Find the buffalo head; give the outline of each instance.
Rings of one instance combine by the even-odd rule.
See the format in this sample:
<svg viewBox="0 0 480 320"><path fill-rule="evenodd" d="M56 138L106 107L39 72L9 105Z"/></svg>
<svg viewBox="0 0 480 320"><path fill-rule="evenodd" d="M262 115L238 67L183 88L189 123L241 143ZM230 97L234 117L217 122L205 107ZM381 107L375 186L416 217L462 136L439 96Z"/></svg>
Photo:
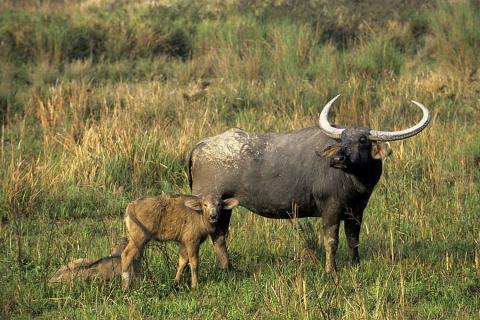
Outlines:
<svg viewBox="0 0 480 320"><path fill-rule="evenodd" d="M368 165L372 163L372 160L379 160L389 155L391 151L388 141L404 139L408 138L417 134L427 126L430 120L430 114L426 107L415 101L411 101L415 104L422 110L423 116L419 123L412 127L401 131L387 132L374 130L362 127L356 127L338 128L331 125L328 120L328 113L332 103L340 96L338 95L327 103L320 114L319 123L320 129L328 136L335 139L337 143L328 146L321 152L321 156L330 157L330 166L336 168L341 169L347 172L357 173L365 170Z"/></svg>

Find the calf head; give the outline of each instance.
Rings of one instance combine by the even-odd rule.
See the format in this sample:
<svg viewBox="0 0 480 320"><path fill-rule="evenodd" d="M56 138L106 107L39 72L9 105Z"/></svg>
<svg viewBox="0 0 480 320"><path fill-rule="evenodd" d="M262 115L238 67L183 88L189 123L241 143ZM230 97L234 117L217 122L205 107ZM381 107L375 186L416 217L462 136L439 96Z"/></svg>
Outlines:
<svg viewBox="0 0 480 320"><path fill-rule="evenodd" d="M203 215L207 219L209 223L215 223L218 221L220 214L222 210L230 210L238 205L238 200L234 198L223 199L223 200L213 196L189 196L187 200L185 200L185 206Z"/></svg>

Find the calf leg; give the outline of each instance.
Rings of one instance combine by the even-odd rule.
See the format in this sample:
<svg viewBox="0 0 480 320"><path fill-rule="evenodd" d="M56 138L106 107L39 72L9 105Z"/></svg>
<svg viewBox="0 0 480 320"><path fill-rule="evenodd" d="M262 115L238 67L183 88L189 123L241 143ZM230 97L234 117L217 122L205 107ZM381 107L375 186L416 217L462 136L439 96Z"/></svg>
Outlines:
<svg viewBox="0 0 480 320"><path fill-rule="evenodd" d="M227 250L226 242L226 238L228 230L232 212L232 210L223 210L220 215L215 232L211 234L211 238L213 243L215 253L216 253L217 261L219 268L225 270L230 270L232 267Z"/></svg>
<svg viewBox="0 0 480 320"><path fill-rule="evenodd" d="M175 283L179 284L181 276L189 260L187 251L184 245L182 244L180 244L179 254L179 258L177 270L175 278Z"/></svg>
<svg viewBox="0 0 480 320"><path fill-rule="evenodd" d="M197 288L198 284L198 270L199 254L199 250L200 244L196 242L194 243L188 243L186 249L187 249L188 257L189 262L191 271L191 286L193 289Z"/></svg>
<svg viewBox="0 0 480 320"><path fill-rule="evenodd" d="M143 253L144 252L140 251L138 257L134 258L133 261L133 273L135 281L141 281L143 277L141 265L141 260Z"/></svg>
<svg viewBox="0 0 480 320"><path fill-rule="evenodd" d="M352 215L346 215L344 225L344 229L348 245L349 253L352 265L357 265L359 262L359 249L358 251L359 243L359 237L361 225L361 218L358 218Z"/></svg>
<svg viewBox="0 0 480 320"><path fill-rule="evenodd" d="M133 273L139 270L132 270L132 264L140 264L140 259L141 253L145 244L145 239L142 238L138 243L135 242L131 239L122 253L121 258L122 281L123 285L123 290L125 291L129 289L131 282L131 278Z"/></svg>

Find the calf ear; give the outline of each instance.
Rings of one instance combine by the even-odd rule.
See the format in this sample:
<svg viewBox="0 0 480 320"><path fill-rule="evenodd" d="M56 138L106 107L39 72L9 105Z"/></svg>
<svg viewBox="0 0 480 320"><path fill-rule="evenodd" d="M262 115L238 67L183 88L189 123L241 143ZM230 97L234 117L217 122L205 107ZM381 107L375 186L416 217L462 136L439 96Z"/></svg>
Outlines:
<svg viewBox="0 0 480 320"><path fill-rule="evenodd" d="M327 146L324 150L320 152L319 150L316 151L317 155L323 157L331 157L335 155L340 151L341 147L341 145L339 144L332 144L334 145Z"/></svg>
<svg viewBox="0 0 480 320"><path fill-rule="evenodd" d="M391 155L392 154L392 150L389 142L377 142L372 145L371 154L374 159L383 159Z"/></svg>
<svg viewBox="0 0 480 320"><path fill-rule="evenodd" d="M201 199L190 198L192 199L186 199L184 203L186 207L195 211L202 211L202 204L200 200Z"/></svg>
<svg viewBox="0 0 480 320"><path fill-rule="evenodd" d="M223 199L223 209L230 210L237 206L239 203L239 201L237 199L233 198Z"/></svg>

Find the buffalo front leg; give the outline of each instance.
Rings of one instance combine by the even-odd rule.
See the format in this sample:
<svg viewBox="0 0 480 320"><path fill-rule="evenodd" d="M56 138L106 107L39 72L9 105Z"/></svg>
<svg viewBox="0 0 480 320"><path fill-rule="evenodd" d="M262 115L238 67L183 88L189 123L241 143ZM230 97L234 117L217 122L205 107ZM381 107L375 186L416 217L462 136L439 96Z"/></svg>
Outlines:
<svg viewBox="0 0 480 320"><path fill-rule="evenodd" d="M338 236L340 221L336 219L331 219L335 221L330 221L330 219L325 219L323 224L324 240L324 245L326 253L325 267L326 273L336 272L336 266L335 257L338 246Z"/></svg>
<svg viewBox="0 0 480 320"><path fill-rule="evenodd" d="M361 218L358 218L352 215L346 215L344 225L344 229L348 245L349 254L351 261L351 265L355 265L359 264L360 259L359 258L359 238L361 226Z"/></svg>
<svg viewBox="0 0 480 320"><path fill-rule="evenodd" d="M226 243L226 238L228 230L232 212L232 210L223 210L220 215L220 218L217 224L216 230L211 235L212 240L217 259L217 263L220 269L227 270L231 270L232 266L228 255Z"/></svg>

